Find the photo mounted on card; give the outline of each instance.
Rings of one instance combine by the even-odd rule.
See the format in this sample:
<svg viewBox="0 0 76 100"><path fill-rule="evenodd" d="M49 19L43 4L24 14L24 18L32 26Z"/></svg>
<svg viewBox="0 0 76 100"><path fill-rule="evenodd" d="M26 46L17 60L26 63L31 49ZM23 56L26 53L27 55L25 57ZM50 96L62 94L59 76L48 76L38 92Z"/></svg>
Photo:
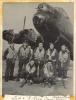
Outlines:
<svg viewBox="0 0 76 100"><path fill-rule="evenodd" d="M73 21L74 15L73 6L75 5L71 2L60 3L62 2L54 3L50 2L42 3L36 3L38 2L32 3L33 2L25 3L12 3L7 2L3 3L3 29L2 33L3 39L3 46L2 55L3 59L2 70L2 95L5 96L6 94L11 95L35 96L59 96L57 95L65 96L70 95L68 96L73 96L73 72L73 64L73 47L73 35L74 37L73 29L74 25Z"/></svg>

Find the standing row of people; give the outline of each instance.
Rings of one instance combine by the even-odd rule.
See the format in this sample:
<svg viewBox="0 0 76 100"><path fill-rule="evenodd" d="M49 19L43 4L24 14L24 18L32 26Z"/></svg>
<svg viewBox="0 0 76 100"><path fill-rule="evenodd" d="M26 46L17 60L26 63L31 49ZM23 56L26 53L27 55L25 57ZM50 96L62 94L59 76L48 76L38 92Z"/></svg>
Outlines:
<svg viewBox="0 0 76 100"><path fill-rule="evenodd" d="M61 49L59 53L54 46L54 44L53 43L49 43L49 47L45 52L44 46L43 48L43 43L39 43L38 47L34 50L29 46L27 41L25 41L19 49L17 53L14 47L14 44L13 43L9 43L9 49L8 47L6 51L5 49L4 57L6 60L6 66L5 77L5 81L8 81L9 79L13 79L13 75L15 63L15 62L17 58L19 62L19 66L17 78L18 82L20 79L21 78L25 80L24 83L29 80L34 81L32 80L37 79L41 80L39 79L47 80L52 79L52 80L58 75L60 77L65 78L67 77L67 73L70 62L70 53L66 46L64 45L61 46Z"/></svg>

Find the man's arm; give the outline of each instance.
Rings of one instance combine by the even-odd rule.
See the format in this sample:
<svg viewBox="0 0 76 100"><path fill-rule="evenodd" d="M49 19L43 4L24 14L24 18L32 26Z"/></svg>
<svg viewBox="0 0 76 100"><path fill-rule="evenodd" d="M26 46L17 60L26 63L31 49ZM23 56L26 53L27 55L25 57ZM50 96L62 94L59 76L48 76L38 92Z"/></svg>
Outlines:
<svg viewBox="0 0 76 100"><path fill-rule="evenodd" d="M8 47L4 52L3 57L3 59L4 61L7 57L8 51Z"/></svg>
<svg viewBox="0 0 76 100"><path fill-rule="evenodd" d="M20 57L20 51L21 47L19 47L19 49L17 53L18 60Z"/></svg>

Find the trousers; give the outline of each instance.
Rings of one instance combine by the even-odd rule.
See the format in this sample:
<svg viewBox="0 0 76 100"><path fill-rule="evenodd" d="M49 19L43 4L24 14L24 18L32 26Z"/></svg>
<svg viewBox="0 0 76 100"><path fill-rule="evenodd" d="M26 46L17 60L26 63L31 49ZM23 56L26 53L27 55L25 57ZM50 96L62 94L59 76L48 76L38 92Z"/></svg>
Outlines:
<svg viewBox="0 0 76 100"><path fill-rule="evenodd" d="M15 61L14 63L12 59L7 59L6 61L6 65L5 76L5 80L8 80L10 76L12 79L14 71Z"/></svg>
<svg viewBox="0 0 76 100"><path fill-rule="evenodd" d="M20 78L20 75L22 71L24 65L24 68L29 61L29 59L20 59L19 61L19 65L18 74L18 78Z"/></svg>

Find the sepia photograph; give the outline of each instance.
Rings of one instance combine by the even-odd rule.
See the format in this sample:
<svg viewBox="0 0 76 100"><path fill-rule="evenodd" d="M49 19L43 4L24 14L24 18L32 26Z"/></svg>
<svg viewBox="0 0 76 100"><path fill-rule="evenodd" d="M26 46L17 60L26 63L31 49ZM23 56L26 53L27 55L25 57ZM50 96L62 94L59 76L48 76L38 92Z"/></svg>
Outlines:
<svg viewBox="0 0 76 100"><path fill-rule="evenodd" d="M3 3L3 26L2 37L3 41L2 60L2 93L3 97L6 94L12 95L39 96L47 96L62 95L64 96L69 95L73 95L73 68L74 62L73 53L74 49L73 45L73 38L74 32L73 34L74 20L74 7L73 3L70 2L66 3L34 3L30 2L32 3Z"/></svg>

